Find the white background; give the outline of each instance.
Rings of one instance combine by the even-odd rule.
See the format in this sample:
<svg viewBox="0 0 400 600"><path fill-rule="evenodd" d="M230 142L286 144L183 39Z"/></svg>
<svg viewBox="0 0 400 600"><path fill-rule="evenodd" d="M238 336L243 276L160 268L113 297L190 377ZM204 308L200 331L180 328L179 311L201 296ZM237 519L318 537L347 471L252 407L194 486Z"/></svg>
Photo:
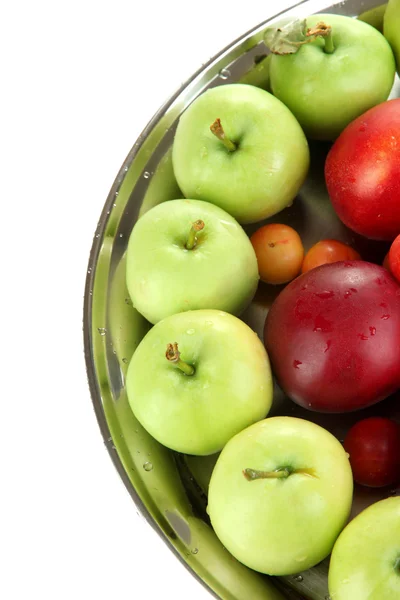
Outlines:
<svg viewBox="0 0 400 600"><path fill-rule="evenodd" d="M0 538L4 556L1 560L0 597L6 600L37 598L42 600L131 598L140 599L166 598L199 600L210 597L174 557L152 529L136 513L136 509L113 466L102 441L89 396L84 365L81 328L84 280L93 234L105 199L119 168L135 139L160 105L196 69L230 41L269 16L291 4L291 0L255 0L235 3L230 0L170 1L38 1L9 3L1 11L2 31L0 36L1 86L0 172L1 176L1 343L2 349Z"/></svg>

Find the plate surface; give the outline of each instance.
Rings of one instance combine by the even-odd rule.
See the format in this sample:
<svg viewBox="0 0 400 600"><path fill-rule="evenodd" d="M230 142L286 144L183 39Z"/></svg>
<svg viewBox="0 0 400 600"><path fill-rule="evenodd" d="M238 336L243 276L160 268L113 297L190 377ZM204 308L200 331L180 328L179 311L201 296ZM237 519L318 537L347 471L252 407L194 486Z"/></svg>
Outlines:
<svg viewBox="0 0 400 600"><path fill-rule="evenodd" d="M264 57L268 53L261 39L266 26L283 18L305 16L319 11L354 16L376 7L376 0L362 2L351 0L333 4L319 0L307 0L269 19L234 42L199 70L157 113L136 142L123 165L110 192L98 224L90 257L85 291L84 324L85 355L92 398L99 424L111 457L138 509L178 556L215 597L230 600L270 600L295 599L326 600L328 594L326 578L327 561L304 573L279 579L259 575L240 564L224 549L211 528L205 509L208 482L216 457L198 458L179 455L168 450L152 439L136 420L127 402L124 380L130 357L151 325L131 306L125 283L125 253L130 232L137 219L152 207L164 201L182 197L173 175L171 160L171 146L178 118L196 97L210 87L235 82L246 82L268 89L268 74ZM281 222L294 226L301 236L306 250L320 239L335 238L351 244L368 260L382 260L388 244L366 242L343 226L336 216L329 201L323 178L323 165L330 144L310 143L312 170L292 206L266 222ZM312 420L327 428L342 440L348 428L359 418L357 414L341 415L326 415L308 412L287 399L276 385L272 415L288 414ZM282 288L261 284L253 302L242 317L261 337L266 314L271 303ZM353 509L353 515L369 504L400 490L370 491L357 487ZM398 396L389 399L364 412L365 416L377 414L400 420ZM259 227L259 223L245 228L249 234ZM391 97L398 96L397 80Z"/></svg>

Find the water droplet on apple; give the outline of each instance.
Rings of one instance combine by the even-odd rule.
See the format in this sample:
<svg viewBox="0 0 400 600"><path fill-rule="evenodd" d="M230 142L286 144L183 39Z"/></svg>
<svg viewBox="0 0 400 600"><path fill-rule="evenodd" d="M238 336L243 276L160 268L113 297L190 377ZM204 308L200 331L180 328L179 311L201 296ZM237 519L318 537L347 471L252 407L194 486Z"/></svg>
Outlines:
<svg viewBox="0 0 400 600"><path fill-rule="evenodd" d="M104 336L106 334L107 330L106 328L100 327L99 326L98 331L101 336Z"/></svg>
<svg viewBox="0 0 400 600"><path fill-rule="evenodd" d="M195 330L193 329L189 329L185 332L189 335L193 335L195 332Z"/></svg>
<svg viewBox="0 0 400 600"><path fill-rule="evenodd" d="M122 361L124 364L128 364L128 362L129 362L127 358L124 357L123 356Z"/></svg>
<svg viewBox="0 0 400 600"><path fill-rule="evenodd" d="M381 316L381 319L383 320L387 320L391 317L389 316L391 315L385 314Z"/></svg>
<svg viewBox="0 0 400 600"><path fill-rule="evenodd" d="M211 327L213 326L213 322L211 321L206 321L205 324L207 327Z"/></svg>
<svg viewBox="0 0 400 600"><path fill-rule="evenodd" d="M346 457L349 459L350 459L350 455L347 451L346 453Z"/></svg>
<svg viewBox="0 0 400 600"><path fill-rule="evenodd" d="M228 79L230 77L231 73L228 69L224 68L222 69L221 69L219 73L219 77L224 80Z"/></svg>
<svg viewBox="0 0 400 600"><path fill-rule="evenodd" d="M146 472L150 472L153 468L153 464L150 462L148 461L143 464L143 468Z"/></svg>
<svg viewBox="0 0 400 600"><path fill-rule="evenodd" d="M315 319L314 327L313 331L316 332L323 332L325 333L332 332L333 328L332 327L332 322L326 319L321 315L317 315Z"/></svg>
<svg viewBox="0 0 400 600"><path fill-rule="evenodd" d="M347 579L342 580L342 584L347 584L351 581L350 580L346 578Z"/></svg>
<svg viewBox="0 0 400 600"><path fill-rule="evenodd" d="M145 179L149 179L150 177L150 173L147 171L146 170L143 174L143 176Z"/></svg>
<svg viewBox="0 0 400 600"><path fill-rule="evenodd" d="M330 595L329 594L325 596L324 599L325 600L332 600Z"/></svg>
<svg viewBox="0 0 400 600"><path fill-rule="evenodd" d="M194 556L195 555L198 553L198 548L195 548L191 550L191 552Z"/></svg>
<svg viewBox="0 0 400 600"><path fill-rule="evenodd" d="M295 576L294 579L297 582L302 582L303 580L303 576L301 575L297 575L299 576Z"/></svg>
<svg viewBox="0 0 400 600"><path fill-rule="evenodd" d="M314 294L321 299L328 299L333 297L334 296L334 292L332 291L322 291L324 292Z"/></svg>

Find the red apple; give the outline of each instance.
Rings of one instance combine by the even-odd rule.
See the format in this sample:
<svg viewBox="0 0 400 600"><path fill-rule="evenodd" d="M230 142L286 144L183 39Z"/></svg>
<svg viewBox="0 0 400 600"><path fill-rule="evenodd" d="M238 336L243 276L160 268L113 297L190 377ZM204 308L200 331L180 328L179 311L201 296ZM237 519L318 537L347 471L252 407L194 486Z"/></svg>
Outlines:
<svg viewBox="0 0 400 600"><path fill-rule="evenodd" d="M376 403L394 392L400 385L400 286L383 267L365 261L351 261L326 264L311 270L291 282L276 298L267 316L264 333L264 340L278 382L289 397L297 403L312 410L324 412L345 412L360 409Z"/></svg>
<svg viewBox="0 0 400 600"><path fill-rule="evenodd" d="M327 157L325 168L326 185L334 208L342 222L356 232L369 238L392 241L400 233L400 98L383 103L371 109L356 119L345 128L332 147Z"/></svg>
<svg viewBox="0 0 400 600"><path fill-rule="evenodd" d="M382 487L397 483L400 479L400 426L395 422L387 418L379 417L371 417L357 422L348 432L344 441L344 448L348 452L354 480L362 485L372 487Z"/></svg>

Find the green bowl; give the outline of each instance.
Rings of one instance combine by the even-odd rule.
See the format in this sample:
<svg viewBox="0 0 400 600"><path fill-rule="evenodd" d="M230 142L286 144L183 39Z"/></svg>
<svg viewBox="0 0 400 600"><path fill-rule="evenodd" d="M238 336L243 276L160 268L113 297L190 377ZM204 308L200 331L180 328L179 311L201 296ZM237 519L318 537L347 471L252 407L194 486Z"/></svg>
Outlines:
<svg viewBox="0 0 400 600"><path fill-rule="evenodd" d="M177 122L181 114L198 95L210 87L235 82L244 82L268 89L268 55L262 39L265 26L284 17L306 16L312 12L332 12L354 16L366 10L363 18L377 20L376 11L369 12L376 4L376 0L362 2L350 0L329 6L329 1L307 0L257 26L227 47L205 65L165 103L144 130L127 157L111 189L98 224L89 260L84 309L84 339L87 373L95 412L110 455L136 506L175 554L215 597L227 600L272 600L295 599L324 600L328 598L326 561L308 571L292 577L272 578L258 574L237 562L220 543L212 529L206 511L208 482L217 456L203 458L180 455L161 446L143 429L130 410L125 392L125 377L128 361L151 325L132 307L125 284L125 253L130 232L137 219L154 205L182 196L172 173L171 147ZM306 249L323 237L332 237L349 243L359 249L365 259L382 258L387 248L379 242L365 249L361 239L345 228L337 218L328 199L323 178L323 165L329 144L313 143L311 147L312 169L294 204L268 222L278 221L294 226L301 236ZM289 414L314 420L342 439L357 417L350 415L338 416L309 413L288 400L276 385L272 414ZM261 337L268 308L282 287L261 284L254 300L242 317ZM380 491L356 490L354 515L367 505L383 497ZM391 399L379 405L380 414L394 415L396 402ZM250 235L258 224L246 228Z"/></svg>

